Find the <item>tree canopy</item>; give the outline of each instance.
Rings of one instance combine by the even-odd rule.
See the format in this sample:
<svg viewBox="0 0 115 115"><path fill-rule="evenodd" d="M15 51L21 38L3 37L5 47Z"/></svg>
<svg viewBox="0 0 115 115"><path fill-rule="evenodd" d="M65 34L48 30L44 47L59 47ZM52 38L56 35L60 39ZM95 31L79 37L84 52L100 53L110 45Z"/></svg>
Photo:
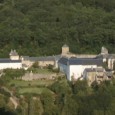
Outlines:
<svg viewBox="0 0 115 115"><path fill-rule="evenodd" d="M22 0L24 1L16 0L0 0L0 57L4 57L8 56L10 49L16 49L20 55L28 55L32 56L47 55L59 54L61 51L61 46L66 43L70 46L70 50L75 53L99 53L100 49L103 45L107 47L110 52L115 52L115 49L113 49L115 42L115 31L114 33L115 25L115 1L113 0L62 0L36 0L38 1L32 0Z"/></svg>

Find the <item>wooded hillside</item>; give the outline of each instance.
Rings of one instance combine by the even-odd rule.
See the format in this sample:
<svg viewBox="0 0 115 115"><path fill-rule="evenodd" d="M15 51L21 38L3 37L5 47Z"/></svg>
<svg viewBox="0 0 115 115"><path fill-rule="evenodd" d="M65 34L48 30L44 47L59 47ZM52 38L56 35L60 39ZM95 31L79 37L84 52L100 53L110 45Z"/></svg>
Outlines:
<svg viewBox="0 0 115 115"><path fill-rule="evenodd" d="M11 49L16 49L20 55L28 55L32 56L47 55L59 54L61 51L61 46L66 43L70 46L70 50L75 53L100 53L100 49L103 45L108 48L110 52L115 53L115 49L113 48L115 44L115 0L0 0L0 57L6 57Z"/></svg>

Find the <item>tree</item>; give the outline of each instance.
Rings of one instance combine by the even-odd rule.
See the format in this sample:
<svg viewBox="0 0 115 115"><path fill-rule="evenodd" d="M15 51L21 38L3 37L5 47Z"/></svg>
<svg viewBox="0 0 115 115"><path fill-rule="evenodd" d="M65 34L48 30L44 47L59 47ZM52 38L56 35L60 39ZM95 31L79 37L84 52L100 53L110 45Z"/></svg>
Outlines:
<svg viewBox="0 0 115 115"><path fill-rule="evenodd" d="M78 115L78 107L79 107L77 103L73 98L72 100L72 97L68 95L66 95L64 99L64 106L62 111L62 115Z"/></svg>
<svg viewBox="0 0 115 115"><path fill-rule="evenodd" d="M114 72L115 70L115 62L114 60L113 67Z"/></svg>
<svg viewBox="0 0 115 115"><path fill-rule="evenodd" d="M41 97L41 101L43 105L43 109L44 109L43 115L59 115L59 112L57 107L56 106L55 104L54 106L54 102L55 98L54 100L54 95L50 93L44 93L46 92L42 93L40 99Z"/></svg>
<svg viewBox="0 0 115 115"><path fill-rule="evenodd" d="M34 68L39 68L39 64L40 63L36 62L31 66Z"/></svg>
<svg viewBox="0 0 115 115"><path fill-rule="evenodd" d="M103 111L103 115L106 115L107 111L109 108L111 104L111 100L112 96L110 92L109 92L107 88L103 83L99 88L98 92L96 94L97 107L98 109Z"/></svg>
<svg viewBox="0 0 115 115"><path fill-rule="evenodd" d="M87 90L88 86L86 81L85 80L79 81L81 80L77 80L73 87L73 93L76 94L80 91L87 92Z"/></svg>
<svg viewBox="0 0 115 115"><path fill-rule="evenodd" d="M38 98L34 99L34 97L32 101L33 101L32 107L33 106L32 108L34 109L31 111L31 115L34 115L32 114L37 115L42 115L43 113L43 106L40 99Z"/></svg>

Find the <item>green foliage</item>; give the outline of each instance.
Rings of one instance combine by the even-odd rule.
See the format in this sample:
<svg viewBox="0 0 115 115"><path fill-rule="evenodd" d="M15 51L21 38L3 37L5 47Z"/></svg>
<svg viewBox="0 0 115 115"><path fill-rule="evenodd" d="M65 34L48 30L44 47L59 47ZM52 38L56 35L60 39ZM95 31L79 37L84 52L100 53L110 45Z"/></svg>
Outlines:
<svg viewBox="0 0 115 115"><path fill-rule="evenodd" d="M23 76L25 74L25 70L21 69L6 69L2 72L4 72L5 76L9 76L11 78L17 78Z"/></svg>
<svg viewBox="0 0 115 115"><path fill-rule="evenodd" d="M109 108L111 106L112 96L110 92L106 86L107 85L103 84L101 85L100 86L98 92L96 94L96 99L98 107L97 108L103 111L103 114L106 115L106 112Z"/></svg>
<svg viewBox="0 0 115 115"><path fill-rule="evenodd" d="M70 47L72 52L77 53L99 53L102 45L106 46L110 52L115 52L113 48L115 43L115 35L114 31L115 25L115 1L113 0L68 0L64 1L60 0L40 0L36 1L30 0L22 0L24 1L16 0L1 0L0 3L0 57L4 57L8 56L10 49L15 49L22 55L36 56L43 55L48 55L59 54L62 46L66 42Z"/></svg>
<svg viewBox="0 0 115 115"><path fill-rule="evenodd" d="M79 93L79 91L87 92L87 90L88 86L86 81L84 80L85 81L77 80L73 87L73 91L75 94Z"/></svg>
<svg viewBox="0 0 115 115"><path fill-rule="evenodd" d="M79 107L77 102L73 99L72 98L71 96L67 95L66 95L64 99L64 106L62 111L62 115L77 115L78 113L78 109Z"/></svg>
<svg viewBox="0 0 115 115"><path fill-rule="evenodd" d="M6 108L0 108L0 114L3 115L18 115L16 113L10 110L6 110Z"/></svg>
<svg viewBox="0 0 115 115"><path fill-rule="evenodd" d="M41 100L43 105L44 111L43 115L57 115L58 113L58 111L56 110L58 110L54 104L54 98L52 94L50 93L45 93L45 92L41 94Z"/></svg>
<svg viewBox="0 0 115 115"><path fill-rule="evenodd" d="M34 68L39 68L39 64L40 63L36 62L31 66Z"/></svg>
<svg viewBox="0 0 115 115"><path fill-rule="evenodd" d="M43 114L43 107L41 102L39 98L35 98L37 99L32 99L31 102L31 110L30 115L34 115L32 114L36 115L40 115Z"/></svg>
<svg viewBox="0 0 115 115"><path fill-rule="evenodd" d="M25 70L23 69L6 69L2 72L5 74L2 75L2 79L6 81L4 82L9 82L11 79L15 79L21 77L25 74Z"/></svg>
<svg viewBox="0 0 115 115"><path fill-rule="evenodd" d="M114 115L115 111L115 79L112 80L112 82L106 81L99 84L98 83L98 87L96 83L94 83L91 88L88 86L86 81L81 81L79 80L74 83L74 84L69 82L64 78L62 78L62 79L54 81L55 82L48 87L41 87L37 88L35 85L38 83L35 82L38 82L39 83L43 81L38 81L31 83L33 85L29 86L26 86L28 85L26 84L31 82L27 82L23 81L23 85L21 82L15 80L11 83L15 83L14 87L19 86L20 83L20 86L18 91L17 89L17 94L22 91L21 96L18 95L19 101L19 105L17 109L14 111L18 114L17 115L23 114L36 115L81 115ZM0 106L1 108L5 107L6 108L7 107L8 99L9 95L2 93L2 95L0 95ZM36 92L36 95L32 95L35 94ZM22 84L22 88L21 86ZM23 97L22 95L23 93ZM6 99L7 97L7 101Z"/></svg>
<svg viewBox="0 0 115 115"><path fill-rule="evenodd" d="M93 90L97 91L99 87L99 85L95 80L91 85L91 86L93 89Z"/></svg>
<svg viewBox="0 0 115 115"><path fill-rule="evenodd" d="M6 103L5 101L5 97L4 96L0 94L0 108L1 108L5 107Z"/></svg>
<svg viewBox="0 0 115 115"><path fill-rule="evenodd" d="M64 78L65 79L58 80L58 81L53 83L50 87L51 90L57 94L63 95L67 94L71 94L72 92L71 88L70 88L68 83L66 79Z"/></svg>
<svg viewBox="0 0 115 115"><path fill-rule="evenodd" d="M11 95L10 92L6 91L2 88L0 89L0 93L8 97L12 96Z"/></svg>
<svg viewBox="0 0 115 115"><path fill-rule="evenodd" d="M52 71L53 69L53 65L48 65L47 68L48 69Z"/></svg>
<svg viewBox="0 0 115 115"><path fill-rule="evenodd" d="M115 70L115 62L114 60L113 67L114 72Z"/></svg>

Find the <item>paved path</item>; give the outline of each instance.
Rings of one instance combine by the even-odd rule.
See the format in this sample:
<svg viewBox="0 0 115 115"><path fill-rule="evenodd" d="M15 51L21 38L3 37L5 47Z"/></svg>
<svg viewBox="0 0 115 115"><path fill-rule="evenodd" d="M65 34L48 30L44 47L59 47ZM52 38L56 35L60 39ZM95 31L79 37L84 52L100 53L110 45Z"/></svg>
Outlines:
<svg viewBox="0 0 115 115"><path fill-rule="evenodd" d="M10 101L14 104L14 108L16 109L18 105L17 101L16 101L15 97L10 97Z"/></svg>

